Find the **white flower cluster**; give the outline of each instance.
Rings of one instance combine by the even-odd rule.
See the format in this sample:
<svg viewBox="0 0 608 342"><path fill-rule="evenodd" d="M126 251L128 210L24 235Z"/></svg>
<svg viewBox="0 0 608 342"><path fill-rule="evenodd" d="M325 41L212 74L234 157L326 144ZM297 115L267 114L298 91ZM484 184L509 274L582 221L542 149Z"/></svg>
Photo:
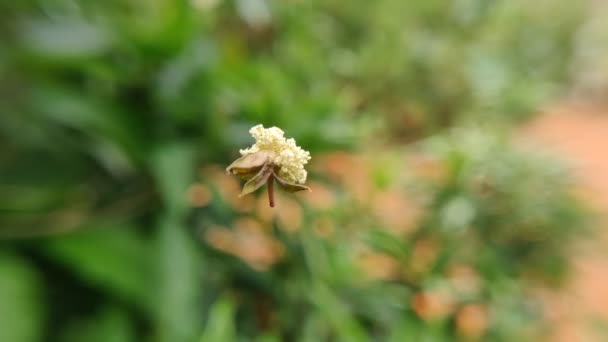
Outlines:
<svg viewBox="0 0 608 342"><path fill-rule="evenodd" d="M263 150L272 152L273 158L272 162L279 167L279 176L289 182L301 184L305 183L307 177L307 173L303 166L311 159L310 153L297 146L294 138L286 139L282 130L276 127L265 128L261 125L256 125L250 129L250 133L256 141L251 147L244 150L240 150L241 155L245 155L255 153Z"/></svg>

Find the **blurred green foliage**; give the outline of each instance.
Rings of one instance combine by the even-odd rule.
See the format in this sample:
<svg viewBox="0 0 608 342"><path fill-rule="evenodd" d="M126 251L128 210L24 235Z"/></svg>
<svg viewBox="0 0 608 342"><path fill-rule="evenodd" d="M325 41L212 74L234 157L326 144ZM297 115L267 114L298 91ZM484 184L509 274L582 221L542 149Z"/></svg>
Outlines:
<svg viewBox="0 0 608 342"><path fill-rule="evenodd" d="M542 309L528 290L534 286L557 283L567 269L566 249L585 221L568 190L567 178L545 158L514 149L498 129L468 129L454 133L438 130L470 120L509 123L530 113L564 84L583 2L503 0L362 1L152 0L113 1L26 0L0 3L0 238L0 341L350 341L535 340L545 324ZM235 181L211 166L226 165L249 140L247 129L254 124L278 125L313 154L313 194L281 198L274 214L252 197L236 200ZM404 141L432 135L416 153L398 146L369 151L366 158L333 155L320 159L323 152L360 149L365 142ZM417 152L425 156L421 173L409 172Z"/></svg>

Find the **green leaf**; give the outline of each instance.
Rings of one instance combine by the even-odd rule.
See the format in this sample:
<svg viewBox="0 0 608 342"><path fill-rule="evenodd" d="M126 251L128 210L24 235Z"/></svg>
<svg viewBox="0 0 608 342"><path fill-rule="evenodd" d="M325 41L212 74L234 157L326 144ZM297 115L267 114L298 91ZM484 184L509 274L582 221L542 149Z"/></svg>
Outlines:
<svg viewBox="0 0 608 342"><path fill-rule="evenodd" d="M188 186L193 183L194 175L194 154L189 145L175 143L160 146L155 152L152 166L157 185L164 202L171 214L178 214L187 208L186 196L185 196Z"/></svg>
<svg viewBox="0 0 608 342"><path fill-rule="evenodd" d="M136 341L133 325L126 311L118 307L112 306L108 306L94 316L76 320L72 322L64 332L62 342L78 342L82 341L95 342L127 342Z"/></svg>
<svg viewBox="0 0 608 342"><path fill-rule="evenodd" d="M159 333L159 341L171 342L176 341L192 341L199 329L201 320L200 299L202 290L200 256L197 252L193 239L187 234L185 227L166 216L160 227L158 246L159 256L158 262L159 266L159 277L158 282L159 286L155 301L157 314Z"/></svg>
<svg viewBox="0 0 608 342"><path fill-rule="evenodd" d="M327 320L334 330L339 341L348 341L357 342L370 341L364 330L348 307L337 297L332 292L329 288L321 284L317 284L311 291L311 297L323 317Z"/></svg>
<svg viewBox="0 0 608 342"><path fill-rule="evenodd" d="M187 207L185 200L186 189L193 181L194 162L193 153L189 146L181 144L172 144L160 147L156 152L153 165L157 183L166 206L166 212L161 215L157 249L159 253L157 261L159 268L158 290L155 301L158 332L158 342L191 341L196 338L196 334L201 320L199 306L201 286L200 269L200 256L197 252L193 238L188 234L182 222L186 213Z"/></svg>
<svg viewBox="0 0 608 342"><path fill-rule="evenodd" d="M37 275L28 264L16 256L6 253L0 252L0 341L21 342L35 342L41 340L43 320L43 304L40 291L40 280Z"/></svg>
<svg viewBox="0 0 608 342"><path fill-rule="evenodd" d="M76 20L68 20L64 19L55 21L47 20L30 21L22 25L21 30L23 40L28 50L40 57L55 58L88 58L102 54L110 48L113 40L112 33L104 27L96 26L84 21Z"/></svg>
<svg viewBox="0 0 608 342"><path fill-rule="evenodd" d="M182 222L187 211L186 190L193 181L194 175L194 157L192 149L188 145L176 143L162 146L157 149L153 163L153 169L159 188L167 209L160 219L158 241L158 256L157 263L159 267L157 284L156 313L158 332L158 341L192 341L195 337L201 317L199 306L200 294L202 287L202 282L200 262L201 257L197 251L194 241L188 234Z"/></svg>
<svg viewBox="0 0 608 342"><path fill-rule="evenodd" d="M420 329L417 325L417 322L410 317L404 316L398 320L392 325L390 333L386 341L392 342L413 341L419 340L420 336Z"/></svg>
<svg viewBox="0 0 608 342"><path fill-rule="evenodd" d="M153 301L157 291L154 280L155 271L154 266L154 259L157 252L152 246L135 234L134 227L130 226L117 226L107 227L101 226L93 228L82 228L78 232L53 238L47 241L46 249L50 257L59 261L70 268L85 281L94 286L105 289L123 299L133 303L146 311L151 312Z"/></svg>
<svg viewBox="0 0 608 342"><path fill-rule="evenodd" d="M257 342L280 342L281 340L280 336L276 334L272 333L265 333L257 338L256 341Z"/></svg>
<svg viewBox="0 0 608 342"><path fill-rule="evenodd" d="M234 304L226 298L222 298L217 301L210 310L208 321L203 334L199 341L200 342L217 342L215 341L230 342L236 340L236 332L234 320L235 312Z"/></svg>

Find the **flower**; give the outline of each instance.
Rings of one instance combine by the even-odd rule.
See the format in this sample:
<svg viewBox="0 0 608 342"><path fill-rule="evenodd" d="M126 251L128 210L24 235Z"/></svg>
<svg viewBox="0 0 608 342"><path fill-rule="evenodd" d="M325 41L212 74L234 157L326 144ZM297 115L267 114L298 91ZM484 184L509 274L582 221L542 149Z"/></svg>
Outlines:
<svg viewBox="0 0 608 342"><path fill-rule="evenodd" d="M279 176L291 183L304 184L307 177L307 173L303 166L311 159L310 153L297 146L294 139L285 139L283 130L276 127L264 128L261 124L251 128L249 132L256 141L251 147L240 151L243 156L256 153L263 150L270 152L271 162L279 167Z"/></svg>
<svg viewBox="0 0 608 342"><path fill-rule="evenodd" d="M261 125L256 125L250 129L250 133L255 140L254 144L250 147L239 151L242 157L235 161L226 169L227 173L241 176L248 181L244 186L240 196L248 194L258 189L265 184L268 184L268 190L270 206L274 206L273 197L273 185L274 179L284 189L291 192L310 189L303 185L307 177L307 173L304 167L311 158L310 153L297 146L294 139L285 139L283 130L276 127L265 128Z"/></svg>

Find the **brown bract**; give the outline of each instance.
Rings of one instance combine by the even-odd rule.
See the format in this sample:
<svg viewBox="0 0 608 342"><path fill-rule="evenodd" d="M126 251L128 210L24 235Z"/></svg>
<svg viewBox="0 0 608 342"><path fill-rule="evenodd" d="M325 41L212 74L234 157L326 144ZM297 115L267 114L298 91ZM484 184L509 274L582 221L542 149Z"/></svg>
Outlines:
<svg viewBox="0 0 608 342"><path fill-rule="evenodd" d="M239 158L226 168L227 174L232 174L237 175L246 180L239 197L249 194L257 190L265 184L268 184L269 203L271 207L274 207L274 201L273 186L274 180L283 189L288 192L294 192L311 189L305 185L289 182L278 175L279 167L273 163L274 154L270 151L263 150L253 153L247 154Z"/></svg>

